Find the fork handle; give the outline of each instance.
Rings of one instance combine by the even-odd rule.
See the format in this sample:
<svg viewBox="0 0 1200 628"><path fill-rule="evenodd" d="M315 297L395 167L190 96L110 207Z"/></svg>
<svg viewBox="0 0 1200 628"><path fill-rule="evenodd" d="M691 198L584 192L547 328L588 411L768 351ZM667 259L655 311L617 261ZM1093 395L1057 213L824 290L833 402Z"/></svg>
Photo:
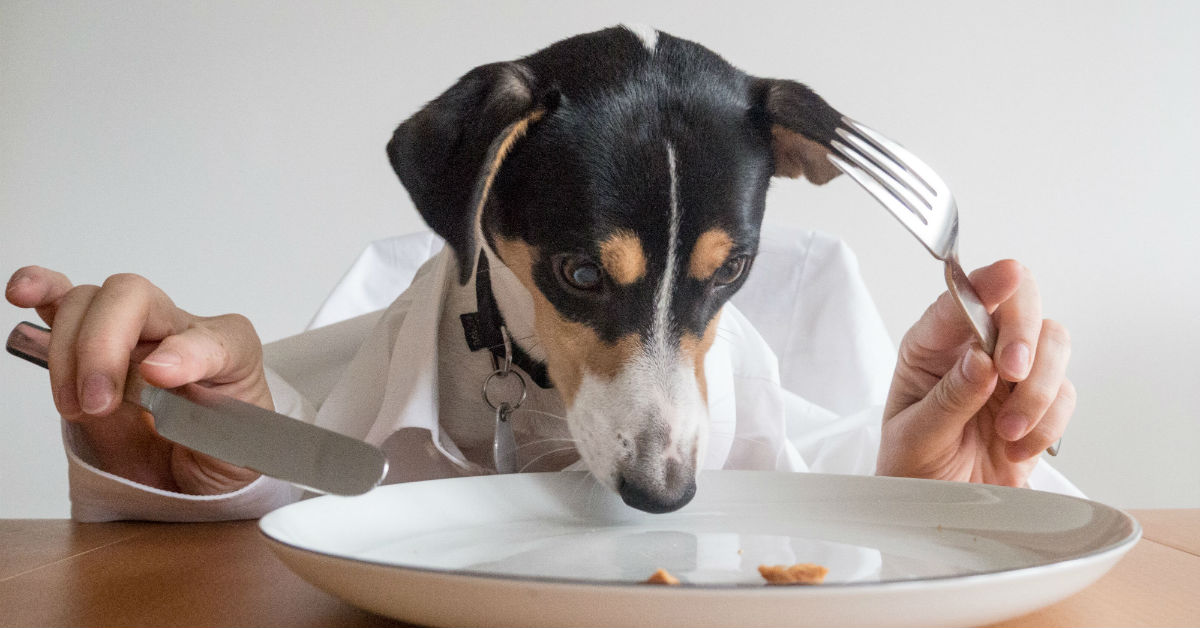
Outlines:
<svg viewBox="0 0 1200 628"><path fill-rule="evenodd" d="M992 356L995 350L997 335L996 327L990 315L972 286L966 274L962 268L955 254L952 254L945 259L945 275L948 288L960 308L969 320L973 329L987 355Z"/></svg>

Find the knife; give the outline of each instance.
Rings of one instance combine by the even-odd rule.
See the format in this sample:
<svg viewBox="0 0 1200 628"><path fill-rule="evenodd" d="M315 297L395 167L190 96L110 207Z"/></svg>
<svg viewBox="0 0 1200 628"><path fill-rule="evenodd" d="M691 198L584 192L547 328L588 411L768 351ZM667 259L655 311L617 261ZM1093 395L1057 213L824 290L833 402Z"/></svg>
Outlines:
<svg viewBox="0 0 1200 628"><path fill-rule="evenodd" d="M355 495L367 492L381 482L387 471L388 464L382 450L363 441L231 398L193 384L169 390L151 386L143 380L134 367L130 370L123 399L143 408L154 417L154 427L160 435L184 446L222 460L314 491L342 495ZM7 340L7 352L48 369L50 330L28 322L22 322L13 329Z"/></svg>

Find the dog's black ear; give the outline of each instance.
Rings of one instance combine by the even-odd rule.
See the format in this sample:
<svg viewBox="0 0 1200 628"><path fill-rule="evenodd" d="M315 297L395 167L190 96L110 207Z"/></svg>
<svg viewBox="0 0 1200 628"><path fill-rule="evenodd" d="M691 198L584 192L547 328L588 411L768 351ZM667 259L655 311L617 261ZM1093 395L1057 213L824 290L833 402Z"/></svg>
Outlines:
<svg viewBox="0 0 1200 628"><path fill-rule="evenodd" d="M836 138L836 130L842 115L808 87L795 81L772 79L755 79L752 84L753 97L769 122L775 163L775 175L796 178L802 176L814 184L823 184L842 173L827 160L831 140Z"/></svg>
<svg viewBox="0 0 1200 628"><path fill-rule="evenodd" d="M476 240L476 222L495 173L512 144L545 112L536 102L533 75L520 63L504 62L481 66L464 75L457 83L399 126L387 146L390 162L426 223L451 246L458 260L461 282L465 284L472 274L479 244Z"/></svg>

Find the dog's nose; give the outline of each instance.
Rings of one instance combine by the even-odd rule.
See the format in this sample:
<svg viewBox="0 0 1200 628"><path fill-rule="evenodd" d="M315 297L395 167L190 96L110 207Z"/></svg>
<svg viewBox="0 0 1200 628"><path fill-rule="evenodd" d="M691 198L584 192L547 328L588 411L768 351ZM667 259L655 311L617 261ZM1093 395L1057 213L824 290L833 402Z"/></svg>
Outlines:
<svg viewBox="0 0 1200 628"><path fill-rule="evenodd" d="M693 470L674 460L666 462L662 475L650 474L638 469L627 470L622 473L618 482L618 493L626 504L643 511L655 514L671 512L683 507L692 500L696 491L695 474Z"/></svg>

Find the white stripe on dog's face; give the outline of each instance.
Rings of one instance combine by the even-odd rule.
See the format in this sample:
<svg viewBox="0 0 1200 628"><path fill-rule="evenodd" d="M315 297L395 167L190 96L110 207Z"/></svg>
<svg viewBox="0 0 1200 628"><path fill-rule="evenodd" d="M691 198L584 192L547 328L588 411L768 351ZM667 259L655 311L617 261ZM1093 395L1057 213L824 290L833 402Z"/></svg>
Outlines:
<svg viewBox="0 0 1200 628"><path fill-rule="evenodd" d="M668 234L665 268L656 293L652 345L655 351L666 353L671 317L670 309L677 265L679 217L678 194L678 180L676 160L673 146L667 141L666 145L670 191Z"/></svg>
<svg viewBox="0 0 1200 628"><path fill-rule="evenodd" d="M706 447L708 415L703 384L703 356L712 340L710 332L707 339L677 338L673 332L672 299L680 264L679 228L680 218L677 163L674 149L668 141L666 147L670 192L666 257L655 294L652 330L615 374L585 373L568 411L568 422L583 460L601 482L621 494L628 504L650 511L671 511L688 502L695 490L695 474Z"/></svg>
<svg viewBox="0 0 1200 628"><path fill-rule="evenodd" d="M666 251L647 251L634 231L618 230L599 243L600 261L614 282L627 286L643 286L652 299L645 300L647 327L605 341L597 330L559 310L537 286L533 269L546 262L541 251L520 240L495 238L496 252L532 297L537 344L543 347L549 374L563 398L568 426L582 459L598 480L620 494L630 505L651 512L666 512L684 506L694 494L696 472L706 446L708 417L703 359L715 336L718 316L714 315L701 337L694 331L680 329L673 311L679 281L687 281L693 252L679 243L681 215L678 163L673 145L664 142L669 200L662 228Z"/></svg>

